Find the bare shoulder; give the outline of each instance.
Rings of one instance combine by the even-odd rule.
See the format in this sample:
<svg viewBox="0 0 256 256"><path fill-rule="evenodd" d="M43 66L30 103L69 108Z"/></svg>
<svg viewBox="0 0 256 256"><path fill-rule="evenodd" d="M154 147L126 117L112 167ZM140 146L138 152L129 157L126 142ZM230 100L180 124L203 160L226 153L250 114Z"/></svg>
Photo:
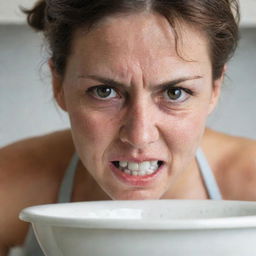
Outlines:
<svg viewBox="0 0 256 256"><path fill-rule="evenodd" d="M211 159L215 169L216 177L223 193L224 199L237 200L256 200L256 189L255 191L256 183L256 141L253 139L237 136L233 136L207 129L205 136L204 145Z"/></svg>
<svg viewBox="0 0 256 256"><path fill-rule="evenodd" d="M71 134L69 130L64 130L44 135L21 140L12 144L6 146L0 149L0 168L2 177L4 180L13 178L19 175L35 175L41 172L41 171L45 172L50 169L61 167L61 166L66 164L74 150L74 148L71 137ZM34 168L37 168L36 172Z"/></svg>
<svg viewBox="0 0 256 256"><path fill-rule="evenodd" d="M14 245L21 244L27 229L27 225L18 220L18 215L21 209L33 205L54 202L60 181L67 165L74 150L72 141L70 131L66 130L23 140L6 146L0 149L0 200L1 206L0 217L0 237L4 237L6 241L9 245ZM1 233L4 232L4 236Z"/></svg>

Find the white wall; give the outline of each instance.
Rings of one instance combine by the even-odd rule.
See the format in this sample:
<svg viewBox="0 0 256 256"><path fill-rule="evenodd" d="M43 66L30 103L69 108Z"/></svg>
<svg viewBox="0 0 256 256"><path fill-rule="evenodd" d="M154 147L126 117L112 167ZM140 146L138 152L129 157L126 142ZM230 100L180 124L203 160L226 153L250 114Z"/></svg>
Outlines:
<svg viewBox="0 0 256 256"><path fill-rule="evenodd" d="M49 75L46 71L46 65L41 64L48 58L45 52L41 47L42 43L40 37L24 25L0 25L0 147L17 140L30 136L41 134L68 127L68 118L56 106L52 98ZM235 57L229 67L229 76L231 80L225 83L221 102L217 110L209 121L209 125L215 129L237 135L245 136L256 139L256 28L243 29L241 44ZM44 67L41 72L39 68Z"/></svg>
<svg viewBox="0 0 256 256"><path fill-rule="evenodd" d="M223 86L222 96L217 109L209 121L209 126L218 130L235 135L239 135L256 139L256 27L252 28L242 29L240 43L237 51L234 57L229 64L228 69L228 77Z"/></svg>
<svg viewBox="0 0 256 256"><path fill-rule="evenodd" d="M0 146L15 141L15 140L60 129L68 126L67 118L55 104L51 91L49 74L46 70L47 65L43 63L47 60L45 51L41 48L42 43L41 38L31 30L25 26L17 25L19 26L0 26Z"/></svg>

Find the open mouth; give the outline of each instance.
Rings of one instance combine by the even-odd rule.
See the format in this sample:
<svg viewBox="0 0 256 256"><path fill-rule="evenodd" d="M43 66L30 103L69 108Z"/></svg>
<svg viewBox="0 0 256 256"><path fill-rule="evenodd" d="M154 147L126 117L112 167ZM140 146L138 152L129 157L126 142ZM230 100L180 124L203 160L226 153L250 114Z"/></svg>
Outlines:
<svg viewBox="0 0 256 256"><path fill-rule="evenodd" d="M128 175L135 176L146 176L151 175L157 172L158 170L164 163L164 162L159 160L157 161L146 161L138 163L134 162L118 161L113 161L112 164L117 168L123 172Z"/></svg>

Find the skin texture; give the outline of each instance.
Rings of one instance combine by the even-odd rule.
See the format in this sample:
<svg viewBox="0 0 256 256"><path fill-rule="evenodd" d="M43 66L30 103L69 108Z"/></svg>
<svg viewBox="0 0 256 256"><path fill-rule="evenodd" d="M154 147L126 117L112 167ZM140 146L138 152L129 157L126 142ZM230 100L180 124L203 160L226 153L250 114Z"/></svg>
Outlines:
<svg viewBox="0 0 256 256"><path fill-rule="evenodd" d="M215 106L219 95L221 79L212 82L212 69L209 57L207 40L202 33L186 24L180 24L181 29L178 47L183 56L177 54L173 32L167 21L160 15L147 13L114 16L99 23L97 27L87 33L82 30L78 30L75 35L70 56L64 78L60 78L53 70L53 83L56 97L59 104L69 114L71 122L73 139L78 153L84 166L105 192L113 199L153 199L166 198L181 172L190 165L203 134L207 117ZM118 179L111 168L111 162L117 160L141 162L147 160L160 160L165 162L158 175L147 184L128 184ZM113 80L120 84L107 98L100 98L93 87L102 85L111 86L101 78ZM173 100L168 97L167 90L163 84L186 78L185 82L175 83L175 87L182 87L180 97Z"/></svg>

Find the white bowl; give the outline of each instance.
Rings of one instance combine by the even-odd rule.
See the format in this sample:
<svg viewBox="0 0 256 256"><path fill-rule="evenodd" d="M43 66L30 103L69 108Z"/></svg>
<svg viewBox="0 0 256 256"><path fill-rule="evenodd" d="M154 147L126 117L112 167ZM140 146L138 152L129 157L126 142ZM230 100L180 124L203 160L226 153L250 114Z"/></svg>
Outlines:
<svg viewBox="0 0 256 256"><path fill-rule="evenodd" d="M111 201L89 202L57 204L36 206L24 209L20 214L21 219L32 223L37 238L46 256L218 256L251 256L256 255L256 202L227 201L195 200L158 200L154 201L146 200L144 201Z"/></svg>

